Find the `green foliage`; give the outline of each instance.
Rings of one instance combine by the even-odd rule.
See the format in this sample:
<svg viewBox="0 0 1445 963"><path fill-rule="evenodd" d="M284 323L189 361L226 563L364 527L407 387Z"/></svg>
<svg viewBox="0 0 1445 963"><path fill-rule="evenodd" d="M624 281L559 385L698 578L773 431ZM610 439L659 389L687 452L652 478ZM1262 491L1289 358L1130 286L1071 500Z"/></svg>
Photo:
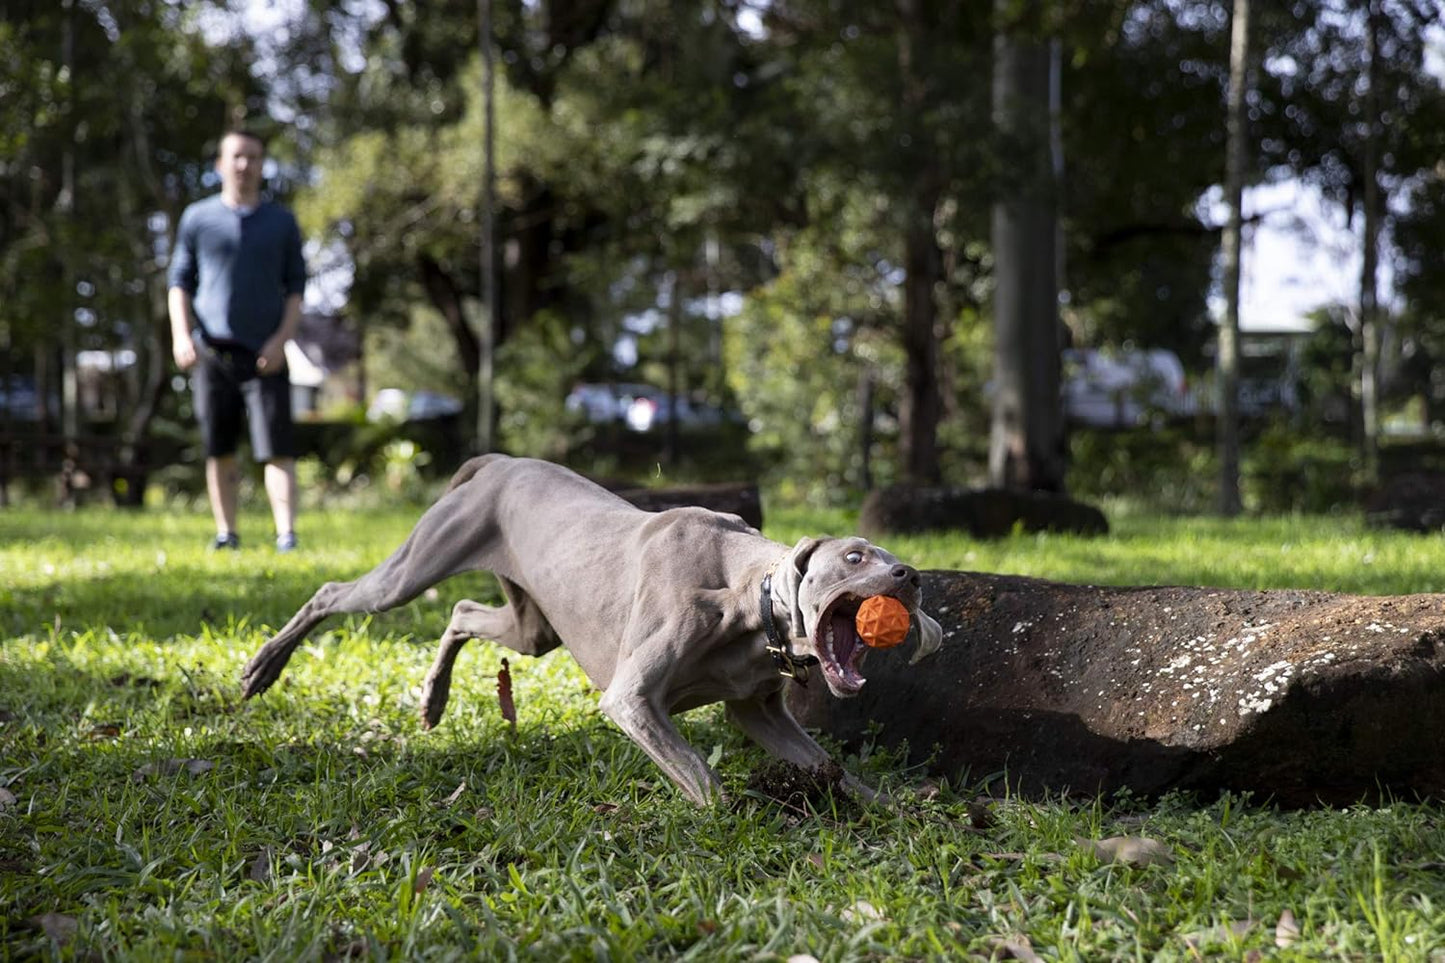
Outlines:
<svg viewBox="0 0 1445 963"><path fill-rule="evenodd" d="M870 215L868 198L854 194L840 196L836 232L801 231L782 253L783 273L748 299L741 314L731 320L725 334L725 355L729 381L741 400L745 416L758 428L750 443L787 494L827 499L862 487L861 410L860 388L865 378L872 381L877 451L874 455L875 482L888 483L895 462L889 455L896 443L896 405L902 377L902 353L886 326L896 289L886 281L887 263L866 249L866 234L859 230ZM841 270L842 281L831 280Z"/></svg>
<svg viewBox="0 0 1445 963"><path fill-rule="evenodd" d="M499 353L497 364L503 375L498 381L499 435L502 450L516 454L562 461L585 427L565 410L564 402L570 387L579 379L585 360L571 341L569 326L560 318L548 315L534 319L533 324L511 339Z"/></svg>
<svg viewBox="0 0 1445 963"><path fill-rule="evenodd" d="M1155 510L1187 514L1212 512L1217 502L1218 481L1213 438L1189 427L1178 426L1165 430L1113 431L1074 427L1069 434L1070 457L1067 481L1069 494L1088 502L1115 497L1151 506Z"/></svg>
<svg viewBox="0 0 1445 963"><path fill-rule="evenodd" d="M1445 895L1433 855L1445 845L1438 804L1403 801L1287 813L1258 798L1020 798L980 795L986 773L934 786L892 754L865 748L843 761L896 798L893 806L856 809L843 800L786 806L746 788L765 758L709 708L683 716L684 733L716 761L734 803L698 811L596 709L598 695L562 651L539 660L509 658L519 725L502 721L494 684L505 651L481 642L463 652L444 724L425 733L416 719L416 690L456 596L498 599L490 581L466 575L395 612L335 620L300 649L281 684L257 701L238 705L234 681L247 655L324 581L351 578L381 559L410 529L416 509L310 514L301 552L205 553L205 512L0 514L0 954L8 958L256 958L785 959L798 952L829 960L956 959L997 955L1006 940L1058 959L1324 958L1425 960L1445 949L1439 911ZM1435 589L1445 553L1440 540L1366 531L1349 516L1177 521L1126 514L1106 539L1023 536L980 544L958 537L905 539L893 547L924 567L967 567L1107 584L1188 583L1397 593ZM1101 861L1091 843L1124 834L1167 845L1174 865L1135 866ZM769 533L781 540L846 524L847 516L769 504ZM264 530L270 522L260 504L243 514L244 531ZM1277 946L1276 924L1287 910L1298 930Z"/></svg>
<svg viewBox="0 0 1445 963"><path fill-rule="evenodd" d="M1216 510L1219 481L1215 443L1209 423L1179 425L1160 430L1112 431L1076 428L1071 432L1069 494L1085 500L1120 499L1158 511L1185 514L1206 514ZM1299 431L1299 427L1279 419L1249 424L1241 467L1241 492L1246 510L1255 513L1303 512L1322 513L1349 511L1360 502L1363 482L1358 454L1345 438Z"/></svg>

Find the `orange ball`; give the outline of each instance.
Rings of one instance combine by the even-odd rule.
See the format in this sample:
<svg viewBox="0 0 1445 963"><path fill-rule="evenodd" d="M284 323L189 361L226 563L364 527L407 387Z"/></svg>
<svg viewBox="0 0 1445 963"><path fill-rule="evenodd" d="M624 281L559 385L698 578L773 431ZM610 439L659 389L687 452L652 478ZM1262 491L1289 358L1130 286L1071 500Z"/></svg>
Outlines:
<svg viewBox="0 0 1445 963"><path fill-rule="evenodd" d="M876 648L891 648L903 642L907 636L910 626L910 618L906 607L895 597L878 595L865 599L860 606L855 618L855 624L858 634L868 646Z"/></svg>

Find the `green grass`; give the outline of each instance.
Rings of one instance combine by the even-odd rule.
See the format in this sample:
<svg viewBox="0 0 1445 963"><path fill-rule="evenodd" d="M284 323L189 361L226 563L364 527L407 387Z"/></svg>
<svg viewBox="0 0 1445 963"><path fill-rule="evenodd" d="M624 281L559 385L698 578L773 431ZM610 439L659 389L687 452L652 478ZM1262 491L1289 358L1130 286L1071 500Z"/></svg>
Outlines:
<svg viewBox="0 0 1445 963"><path fill-rule="evenodd" d="M478 643L462 654L447 719L431 733L417 723L418 687L455 596L495 593L485 576L466 576L392 614L334 620L300 649L281 682L261 700L239 705L235 680L245 659L323 580L353 577L383 557L408 531L416 509L307 514L300 553L274 555L260 514L247 515L248 549L238 554L204 552L209 520L196 513L0 512L0 898L0 959L265 959L782 960L805 953L824 961L985 958L1009 940L1026 939L1043 958L1064 960L1225 958L1411 960L1445 957L1444 811L1417 802L1286 813L1252 799L979 799L970 785L929 786L924 773L876 750L845 758L846 765L897 796L894 808L825 804L803 811L748 791L748 778L767 761L707 707L681 719L689 740L716 757L733 802L714 810L697 810L596 710L597 694L566 655L510 659L519 719L515 731L500 718L494 683L503 651ZM1380 594L1438 590L1445 562L1443 540L1371 532L1350 516L1209 521L1122 514L1105 540L1023 536L987 544L960 537L897 538L888 547L922 567L978 569L1094 583L1298 587ZM1170 847L1173 865L1106 864L1079 840L1144 835ZM853 525L851 516L775 509L768 533L781 541ZM1293 943L1276 946L1276 924L1287 910L1299 926Z"/></svg>

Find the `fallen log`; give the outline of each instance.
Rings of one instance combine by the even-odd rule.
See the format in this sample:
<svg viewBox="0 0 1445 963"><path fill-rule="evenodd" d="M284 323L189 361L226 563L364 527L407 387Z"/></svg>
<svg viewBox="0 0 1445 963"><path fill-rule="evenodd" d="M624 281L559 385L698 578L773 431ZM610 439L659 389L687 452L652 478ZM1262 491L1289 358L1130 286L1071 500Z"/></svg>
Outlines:
<svg viewBox="0 0 1445 963"><path fill-rule="evenodd" d="M678 507L699 506L718 512L738 515L751 526L761 529L763 522L761 499L757 483L737 482L692 485L666 488L614 487L615 493L641 509L656 512Z"/></svg>
<svg viewBox="0 0 1445 963"><path fill-rule="evenodd" d="M1055 532L1090 536L1108 534L1108 520L1098 508L1057 493L1003 489L968 489L901 484L870 492L861 505L858 532L875 541L894 535L959 530L981 539L1005 537L1016 530L1027 532Z"/></svg>
<svg viewBox="0 0 1445 963"><path fill-rule="evenodd" d="M994 775L1026 795L1130 791L1149 798L1174 789L1210 794L1230 789L1284 805L1345 804L1389 794L1411 798L1445 795L1445 594L1369 597L1300 591L1254 591L1180 587L1118 588L1070 585L1030 578L962 572L924 572L924 604L946 630L943 649L915 667L902 657L872 654L862 668L870 681L854 700L834 700L821 685L790 688L790 704L801 721L853 746L870 736L888 747L907 744L912 762L927 761L934 772L975 782Z"/></svg>

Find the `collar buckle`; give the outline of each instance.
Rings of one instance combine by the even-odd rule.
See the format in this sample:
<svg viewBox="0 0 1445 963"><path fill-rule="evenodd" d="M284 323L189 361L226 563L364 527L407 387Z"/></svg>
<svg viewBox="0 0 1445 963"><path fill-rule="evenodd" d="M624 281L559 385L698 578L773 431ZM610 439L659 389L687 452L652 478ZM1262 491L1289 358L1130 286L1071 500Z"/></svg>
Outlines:
<svg viewBox="0 0 1445 963"><path fill-rule="evenodd" d="M808 677L808 667L819 663L819 659L812 655L799 656L792 651L790 641L781 634L775 622L772 609L771 572L762 579L760 600L763 625L767 642L766 649L773 659L778 672L782 676L790 679L802 686L806 686Z"/></svg>

